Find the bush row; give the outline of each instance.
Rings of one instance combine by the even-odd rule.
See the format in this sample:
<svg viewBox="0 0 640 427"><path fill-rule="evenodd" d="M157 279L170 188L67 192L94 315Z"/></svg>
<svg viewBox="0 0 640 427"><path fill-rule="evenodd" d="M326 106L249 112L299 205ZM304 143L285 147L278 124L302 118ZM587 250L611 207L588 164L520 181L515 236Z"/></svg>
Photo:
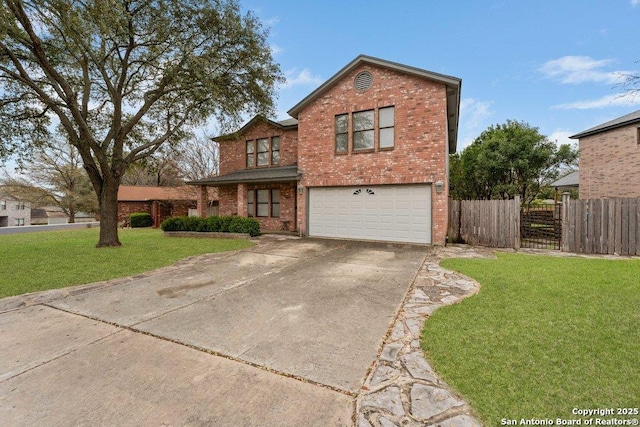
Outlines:
<svg viewBox="0 0 640 427"><path fill-rule="evenodd" d="M141 227L150 227L153 223L152 219L151 214L143 212L139 212L135 213L131 213L129 217L130 223L131 228Z"/></svg>
<svg viewBox="0 0 640 427"><path fill-rule="evenodd" d="M217 232L246 233L253 237L260 235L260 225L257 219L234 216L212 216L207 218L193 217L169 217L162 222L161 227L162 231L181 231L204 232Z"/></svg>

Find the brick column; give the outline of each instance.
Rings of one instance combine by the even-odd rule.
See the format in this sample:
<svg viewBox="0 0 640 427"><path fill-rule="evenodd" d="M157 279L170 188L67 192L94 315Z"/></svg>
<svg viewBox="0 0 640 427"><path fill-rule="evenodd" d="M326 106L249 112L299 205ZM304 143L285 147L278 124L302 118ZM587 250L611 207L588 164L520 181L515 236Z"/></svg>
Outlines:
<svg viewBox="0 0 640 427"><path fill-rule="evenodd" d="M198 192L197 206L198 216L204 219L207 215L208 201L208 190L207 186L201 185Z"/></svg>
<svg viewBox="0 0 640 427"><path fill-rule="evenodd" d="M239 183L237 187L237 210L238 216L244 217L248 217L247 194L247 184Z"/></svg>

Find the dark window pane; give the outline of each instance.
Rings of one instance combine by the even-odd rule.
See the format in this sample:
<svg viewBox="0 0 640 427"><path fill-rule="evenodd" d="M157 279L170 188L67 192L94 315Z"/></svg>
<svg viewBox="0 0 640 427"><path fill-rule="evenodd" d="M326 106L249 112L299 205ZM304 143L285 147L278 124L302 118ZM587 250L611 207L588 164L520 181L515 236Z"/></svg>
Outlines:
<svg viewBox="0 0 640 427"><path fill-rule="evenodd" d="M379 110L379 127L381 128L394 127L394 107L387 107Z"/></svg>
<svg viewBox="0 0 640 427"><path fill-rule="evenodd" d="M280 217L280 204L278 203L273 203L272 206L272 212L271 216L276 218L279 217Z"/></svg>
<svg viewBox="0 0 640 427"><path fill-rule="evenodd" d="M366 131L362 131L354 133L354 144L353 148L355 150L374 149L374 130L368 130Z"/></svg>
<svg viewBox="0 0 640 427"><path fill-rule="evenodd" d="M279 203L280 201L280 190L276 189L273 189L272 192L272 203Z"/></svg>
<svg viewBox="0 0 640 427"><path fill-rule="evenodd" d="M347 114L343 114L335 117L336 134L345 133L349 132L348 131L348 116Z"/></svg>
<svg viewBox="0 0 640 427"><path fill-rule="evenodd" d="M257 156L257 165L260 166L265 166L269 164L269 154L268 152L264 153L260 153L260 151Z"/></svg>
<svg viewBox="0 0 640 427"><path fill-rule="evenodd" d="M336 152L347 152L348 150L348 134L339 134L341 135L336 135Z"/></svg>
<svg viewBox="0 0 640 427"><path fill-rule="evenodd" d="M257 190L257 203L259 204L264 203L268 203L269 201L269 190L265 189L266 190Z"/></svg>
<svg viewBox="0 0 640 427"><path fill-rule="evenodd" d="M267 139L258 139L257 141L258 147L257 149L258 153L264 152L268 152L269 150L269 140Z"/></svg>
<svg viewBox="0 0 640 427"><path fill-rule="evenodd" d="M274 165L278 165L280 162L280 138L278 137L273 137L272 140L272 145L271 164Z"/></svg>
<svg viewBox="0 0 640 427"><path fill-rule="evenodd" d="M395 128L392 127L388 128L380 129L380 148L389 148L394 146L394 129Z"/></svg>
<svg viewBox="0 0 640 427"><path fill-rule="evenodd" d="M374 125L374 110L359 112L353 114L353 129L355 133L357 131L373 129Z"/></svg>
<svg viewBox="0 0 640 427"><path fill-rule="evenodd" d="M248 212L248 216L251 217L255 216L255 194L254 190L249 190L248 193L247 198Z"/></svg>
<svg viewBox="0 0 640 427"><path fill-rule="evenodd" d="M254 141L247 141L246 144L246 163L247 167L251 167L255 166L255 159L254 154L255 148Z"/></svg>
<svg viewBox="0 0 640 427"><path fill-rule="evenodd" d="M272 162L271 160L272 165L278 165L280 162L280 152L278 151L273 151L272 154Z"/></svg>
<svg viewBox="0 0 640 427"><path fill-rule="evenodd" d="M266 204L258 204L257 207L257 216L260 217L268 217L269 210L269 206L268 203Z"/></svg>

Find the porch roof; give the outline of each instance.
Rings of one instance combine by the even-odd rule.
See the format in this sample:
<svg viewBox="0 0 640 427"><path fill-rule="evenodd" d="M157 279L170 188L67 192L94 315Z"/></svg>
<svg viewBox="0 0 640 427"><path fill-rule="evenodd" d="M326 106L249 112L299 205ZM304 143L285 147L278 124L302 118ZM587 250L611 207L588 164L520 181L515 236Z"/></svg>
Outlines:
<svg viewBox="0 0 640 427"><path fill-rule="evenodd" d="M192 185L218 186L222 185L244 183L258 183L281 182L295 182L301 179L301 174L298 170L297 165L289 166L267 168L249 169L239 170L231 173L210 178L187 182L187 184Z"/></svg>

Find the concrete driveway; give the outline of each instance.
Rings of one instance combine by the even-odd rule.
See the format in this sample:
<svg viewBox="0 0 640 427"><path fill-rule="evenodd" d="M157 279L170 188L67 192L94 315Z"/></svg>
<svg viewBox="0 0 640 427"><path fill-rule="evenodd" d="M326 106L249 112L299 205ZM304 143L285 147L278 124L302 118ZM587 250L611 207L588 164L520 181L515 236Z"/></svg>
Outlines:
<svg viewBox="0 0 640 427"><path fill-rule="evenodd" d="M206 255L116 285L92 287L80 292L72 292L43 303L17 308L15 302L0 305L0 420L17 425L212 425L221 426L284 425L352 425L354 414L354 400L405 295L429 249L421 246L322 240L265 238L255 247L240 252Z"/></svg>

